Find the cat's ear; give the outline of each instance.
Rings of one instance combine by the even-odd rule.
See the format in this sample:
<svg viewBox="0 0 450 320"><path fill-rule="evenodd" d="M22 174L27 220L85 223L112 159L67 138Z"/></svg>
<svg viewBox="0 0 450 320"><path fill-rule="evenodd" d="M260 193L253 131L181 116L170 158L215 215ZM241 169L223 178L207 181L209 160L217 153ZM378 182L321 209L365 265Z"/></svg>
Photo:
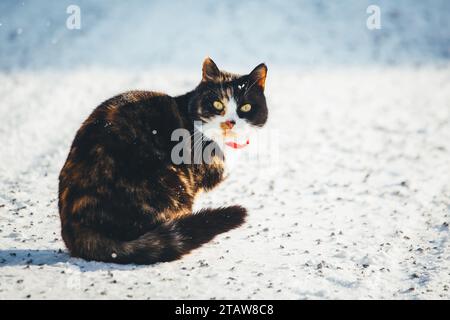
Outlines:
<svg viewBox="0 0 450 320"><path fill-rule="evenodd" d="M207 57L205 59L203 63L202 72L202 81L205 82L209 81L213 82L217 82L220 78L221 74L220 71L217 66L211 58Z"/></svg>
<svg viewBox="0 0 450 320"><path fill-rule="evenodd" d="M253 70L249 75L249 81L250 85L254 85L258 87L263 91L264 91L267 72L267 67L263 62L253 69Z"/></svg>

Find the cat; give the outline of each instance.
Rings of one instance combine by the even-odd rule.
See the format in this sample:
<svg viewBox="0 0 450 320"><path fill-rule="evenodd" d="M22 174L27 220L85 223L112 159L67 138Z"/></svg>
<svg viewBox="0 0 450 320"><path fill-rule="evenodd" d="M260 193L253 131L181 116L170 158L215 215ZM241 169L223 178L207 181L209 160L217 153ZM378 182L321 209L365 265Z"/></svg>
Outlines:
<svg viewBox="0 0 450 320"><path fill-rule="evenodd" d="M83 123L75 136L66 161L59 175L59 199L58 204L61 222L62 236L71 256L89 260L127 264L150 264L175 260L212 239L217 235L242 225L247 215L246 209L238 205L213 209L203 209L196 213L192 212L193 201L199 192L211 190L224 179L224 158L220 151L226 148L241 148L248 144L229 140L213 151L208 162L173 164L172 151L178 142L172 140L172 131L179 129L187 130L192 137L199 133L202 139L200 144L194 142L190 151L199 145L202 150L209 145L218 146L216 136L210 132L221 132L222 136L247 137L247 133L262 127L267 122L268 112L264 93L267 70L266 64L260 64L248 75L239 75L220 70L211 58L205 58L203 65L201 82L195 89L183 95L174 97L161 93L146 91L131 91L116 96L100 104Z"/></svg>

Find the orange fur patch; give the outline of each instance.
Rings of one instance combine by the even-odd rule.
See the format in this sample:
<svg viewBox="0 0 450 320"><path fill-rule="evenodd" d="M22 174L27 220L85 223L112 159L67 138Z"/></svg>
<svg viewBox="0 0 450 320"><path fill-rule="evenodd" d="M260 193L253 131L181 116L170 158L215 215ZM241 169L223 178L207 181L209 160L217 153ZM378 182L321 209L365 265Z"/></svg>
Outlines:
<svg viewBox="0 0 450 320"><path fill-rule="evenodd" d="M72 213L75 214L82 209L83 209L90 206L94 206L96 205L98 201L95 197L86 195L79 198L74 201L72 207Z"/></svg>
<svg viewBox="0 0 450 320"><path fill-rule="evenodd" d="M264 89L265 87L265 83L267 72L265 68L261 68L263 69L260 72L260 77L258 81L258 85L262 88Z"/></svg>

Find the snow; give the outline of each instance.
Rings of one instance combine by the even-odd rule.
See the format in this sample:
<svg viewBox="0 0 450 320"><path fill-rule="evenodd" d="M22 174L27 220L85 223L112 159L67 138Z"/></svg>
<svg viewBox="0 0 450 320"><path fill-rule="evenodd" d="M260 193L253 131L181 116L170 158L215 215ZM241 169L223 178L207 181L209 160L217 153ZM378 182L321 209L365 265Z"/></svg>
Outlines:
<svg viewBox="0 0 450 320"><path fill-rule="evenodd" d="M369 31L366 27L368 1L345 1L341 2L303 1L294 3L270 1L226 2L116 2L112 5L80 1L82 22L80 31L65 28L67 2L1 1L0 6L0 149L0 299L71 299L75 298L194 299L248 298L253 299L450 299L450 251L449 232L450 212L450 48L449 3L435 0L432 5L418 1L378 1L382 15L381 30ZM261 146L270 145L270 154L237 167L219 188L200 197L195 208L240 204L249 208L248 222L179 260L150 266L126 266L83 261L69 257L61 239L57 202L57 178L76 130L96 105L113 95L131 89L149 89L178 95L194 87L199 80L201 61L208 54L221 66L234 72L247 72L264 60L269 68L266 89L270 115Z"/></svg>

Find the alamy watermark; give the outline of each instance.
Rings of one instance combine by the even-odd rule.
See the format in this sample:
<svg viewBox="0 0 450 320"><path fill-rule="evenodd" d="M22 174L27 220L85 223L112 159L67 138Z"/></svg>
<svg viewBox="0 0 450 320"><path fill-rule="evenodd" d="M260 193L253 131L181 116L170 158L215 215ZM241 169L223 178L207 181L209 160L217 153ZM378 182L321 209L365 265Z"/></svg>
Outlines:
<svg viewBox="0 0 450 320"><path fill-rule="evenodd" d="M375 5L371 5L367 7L366 12L366 13L371 15L366 19L366 25L369 30L372 30L381 29L381 10L379 6Z"/></svg>
<svg viewBox="0 0 450 320"><path fill-rule="evenodd" d="M70 15L66 18L66 27L70 30L77 30L81 29L81 10L79 6L77 5L72 5L74 4L70 5L66 8L66 13Z"/></svg>
<svg viewBox="0 0 450 320"><path fill-rule="evenodd" d="M228 162L235 158L235 152L239 157L239 161L249 161L261 168L275 168L279 161L279 134L277 130L264 129L255 131L248 140L242 141L235 141L224 136L220 130L212 130L204 132L201 121L194 121L194 133L186 129L180 128L173 131L171 135L171 141L176 142L171 151L171 160L174 165L189 164L211 164L218 160Z"/></svg>

